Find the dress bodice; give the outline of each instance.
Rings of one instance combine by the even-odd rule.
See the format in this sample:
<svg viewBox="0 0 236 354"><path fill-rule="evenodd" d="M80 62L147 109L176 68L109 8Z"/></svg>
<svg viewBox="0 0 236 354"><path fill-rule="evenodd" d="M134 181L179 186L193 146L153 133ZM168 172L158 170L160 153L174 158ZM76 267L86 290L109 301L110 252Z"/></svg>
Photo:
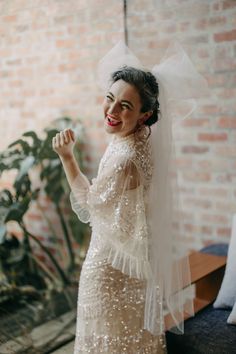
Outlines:
<svg viewBox="0 0 236 354"><path fill-rule="evenodd" d="M100 162L97 177L92 180L92 184L85 191L81 191L79 186L76 187L78 191L77 196L74 189L72 204L75 211L78 210L77 216L88 214L87 222L88 220L92 228L92 235L87 258L95 257L102 259L107 258L114 267L121 270L125 273L137 278L147 278L149 273L148 250L149 244L148 240L149 230L147 220L147 196L152 175L152 154L148 137L147 128L143 127L142 129L126 137L122 137L113 136Z"/></svg>

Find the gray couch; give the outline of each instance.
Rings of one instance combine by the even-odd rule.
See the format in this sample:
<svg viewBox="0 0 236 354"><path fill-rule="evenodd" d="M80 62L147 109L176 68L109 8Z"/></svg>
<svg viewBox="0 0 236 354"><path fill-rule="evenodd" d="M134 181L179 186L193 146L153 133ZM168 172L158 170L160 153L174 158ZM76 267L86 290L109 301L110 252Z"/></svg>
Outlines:
<svg viewBox="0 0 236 354"><path fill-rule="evenodd" d="M197 313L194 317L190 318L185 321L185 333L182 335L176 335L169 331L166 332L166 337L168 354L236 354L236 325L227 324L227 319L233 309L215 309L211 304L206 307ZM228 245L221 243L219 244L214 244L201 249L200 252L218 255L222 255L226 256L228 251Z"/></svg>

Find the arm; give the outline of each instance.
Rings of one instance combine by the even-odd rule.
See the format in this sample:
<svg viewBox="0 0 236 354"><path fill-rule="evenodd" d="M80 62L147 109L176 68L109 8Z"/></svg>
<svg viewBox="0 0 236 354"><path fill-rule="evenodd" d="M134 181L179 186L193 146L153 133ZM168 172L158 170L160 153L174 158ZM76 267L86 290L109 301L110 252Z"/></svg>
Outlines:
<svg viewBox="0 0 236 354"><path fill-rule="evenodd" d="M72 190L73 189L75 180L80 184L82 188L87 188L89 185L89 181L81 171L77 162L74 156L73 151L75 143L75 138L74 133L71 129L67 129L62 131L55 136L52 141L52 146L54 151L58 154L63 166L66 176L68 182Z"/></svg>
<svg viewBox="0 0 236 354"><path fill-rule="evenodd" d="M75 182L82 187L80 188L88 188L90 184L86 176L82 173L74 156L74 155L71 156L66 158L64 157L60 157L68 182L72 191L73 191L75 184Z"/></svg>

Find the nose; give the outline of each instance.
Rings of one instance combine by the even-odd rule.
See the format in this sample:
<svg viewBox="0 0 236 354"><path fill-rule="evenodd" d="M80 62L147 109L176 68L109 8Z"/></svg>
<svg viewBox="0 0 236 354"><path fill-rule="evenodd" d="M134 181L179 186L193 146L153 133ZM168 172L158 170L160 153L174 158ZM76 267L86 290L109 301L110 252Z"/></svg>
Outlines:
<svg viewBox="0 0 236 354"><path fill-rule="evenodd" d="M108 112L107 113L114 116L118 115L119 111L118 110L118 104L116 102L112 102L109 106Z"/></svg>

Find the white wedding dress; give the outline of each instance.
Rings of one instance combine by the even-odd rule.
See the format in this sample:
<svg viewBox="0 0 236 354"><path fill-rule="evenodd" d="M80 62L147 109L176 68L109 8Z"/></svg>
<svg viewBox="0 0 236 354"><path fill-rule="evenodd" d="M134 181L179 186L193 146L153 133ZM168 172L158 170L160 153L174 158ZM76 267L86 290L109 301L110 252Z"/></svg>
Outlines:
<svg viewBox="0 0 236 354"><path fill-rule="evenodd" d="M72 207L81 221L90 223L92 230L90 245L82 268L79 283L76 334L74 354L92 353L97 354L162 354L167 353L164 334L155 336L143 328L144 320L145 286L149 271L148 252L149 230L146 217L147 209L146 200L152 174L152 157L149 139L147 139L147 127L143 127L138 132L122 138L113 136L100 162L97 177L93 179L91 185L85 176L82 184L80 179L74 179L70 196Z"/></svg>

